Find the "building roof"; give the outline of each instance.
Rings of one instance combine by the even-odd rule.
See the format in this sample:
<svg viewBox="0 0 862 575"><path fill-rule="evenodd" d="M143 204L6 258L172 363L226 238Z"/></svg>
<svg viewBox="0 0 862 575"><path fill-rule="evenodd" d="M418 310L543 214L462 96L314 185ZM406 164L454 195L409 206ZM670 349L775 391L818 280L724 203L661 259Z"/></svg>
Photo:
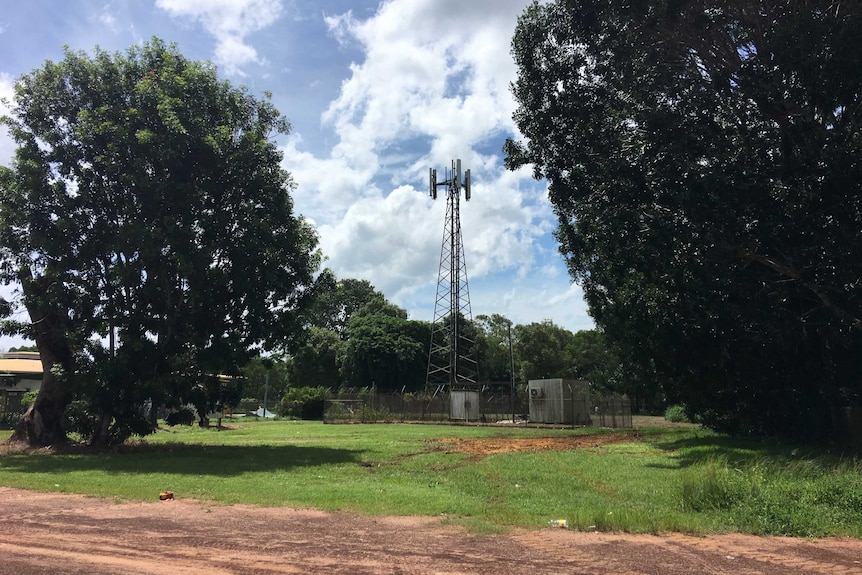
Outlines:
<svg viewBox="0 0 862 575"><path fill-rule="evenodd" d="M37 355L36 359L12 359L0 358L0 374L30 374L42 376L43 371L42 364Z"/></svg>
<svg viewBox="0 0 862 575"><path fill-rule="evenodd" d="M6 352L0 352L0 359L31 359L40 360L40 353L37 351L10 351Z"/></svg>

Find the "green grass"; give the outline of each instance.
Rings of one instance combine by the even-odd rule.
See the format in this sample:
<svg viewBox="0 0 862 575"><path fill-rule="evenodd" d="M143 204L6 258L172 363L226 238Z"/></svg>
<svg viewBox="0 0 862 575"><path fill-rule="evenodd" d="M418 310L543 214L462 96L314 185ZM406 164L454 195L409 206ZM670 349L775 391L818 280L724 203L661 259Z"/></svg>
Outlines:
<svg viewBox="0 0 862 575"><path fill-rule="evenodd" d="M679 531L697 533L732 531L803 536L845 535L862 538L862 463L821 453L803 454L789 446L738 440L696 429L645 429L638 438L594 448L563 451L514 452L478 457L452 451L442 439L455 438L555 436L608 431L527 429L430 425L325 425L315 422L260 421L238 423L235 429L217 431L190 427L166 428L140 443L97 455L84 450L58 454L35 451L0 455L0 485L132 500L153 500L164 490L173 490L177 497L198 499L210 503L241 503L349 510L369 514L413 514L438 516L478 532L494 532L514 527L538 528L553 519L565 519L575 529L644 532Z"/></svg>

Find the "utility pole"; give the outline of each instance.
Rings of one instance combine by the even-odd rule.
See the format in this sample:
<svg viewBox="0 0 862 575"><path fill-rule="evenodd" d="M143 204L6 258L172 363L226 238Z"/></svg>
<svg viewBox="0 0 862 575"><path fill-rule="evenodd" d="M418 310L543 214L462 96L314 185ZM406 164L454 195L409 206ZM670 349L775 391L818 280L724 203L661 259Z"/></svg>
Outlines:
<svg viewBox="0 0 862 575"><path fill-rule="evenodd" d="M510 320L507 325L508 333L508 343L510 358L510 371L511 379L510 396L512 412L512 423L514 424L516 419L515 408L515 381L514 360L512 338L512 334L511 330L512 324Z"/></svg>
<svg viewBox="0 0 862 575"><path fill-rule="evenodd" d="M269 387L269 372L267 371L265 375L264 401L263 410L263 416L265 420L267 417L268 389Z"/></svg>

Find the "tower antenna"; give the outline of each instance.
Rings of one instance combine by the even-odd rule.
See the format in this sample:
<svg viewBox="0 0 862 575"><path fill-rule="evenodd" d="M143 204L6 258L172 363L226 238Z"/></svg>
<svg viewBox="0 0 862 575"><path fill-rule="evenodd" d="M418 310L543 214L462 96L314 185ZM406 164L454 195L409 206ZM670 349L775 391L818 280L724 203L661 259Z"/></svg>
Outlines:
<svg viewBox="0 0 862 575"><path fill-rule="evenodd" d="M469 168L462 176L461 163L460 159L452 161L451 172L447 170L445 179L438 182L436 169L429 169L429 194L433 199L437 199L437 187L446 188L446 212L441 250L440 261L426 383L426 390L431 391L436 395L443 391L471 391L477 388L478 370L473 341L464 330L465 320L472 320L468 283L460 221L460 196L462 189L467 202L471 197L471 178Z"/></svg>

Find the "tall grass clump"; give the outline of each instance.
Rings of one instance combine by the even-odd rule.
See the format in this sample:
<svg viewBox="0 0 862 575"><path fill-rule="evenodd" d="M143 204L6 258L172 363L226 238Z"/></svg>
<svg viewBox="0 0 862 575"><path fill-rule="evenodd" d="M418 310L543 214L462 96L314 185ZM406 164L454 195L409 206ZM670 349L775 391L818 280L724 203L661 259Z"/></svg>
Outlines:
<svg viewBox="0 0 862 575"><path fill-rule="evenodd" d="M702 467L691 468L684 473L681 483L681 496L683 508L688 511L700 512L725 510L730 509L737 505L742 501L750 498L756 486L741 470L729 467L726 460L721 458L708 460Z"/></svg>
<svg viewBox="0 0 862 575"><path fill-rule="evenodd" d="M738 465L730 464L726 459L716 458L708 461L703 465L686 469L681 480L681 501L684 510L697 513L710 513L722 518L721 522L738 530L757 534L812 537L838 533L858 537L862 534L862 461L846 461L833 466L816 460L782 461L759 458Z"/></svg>

